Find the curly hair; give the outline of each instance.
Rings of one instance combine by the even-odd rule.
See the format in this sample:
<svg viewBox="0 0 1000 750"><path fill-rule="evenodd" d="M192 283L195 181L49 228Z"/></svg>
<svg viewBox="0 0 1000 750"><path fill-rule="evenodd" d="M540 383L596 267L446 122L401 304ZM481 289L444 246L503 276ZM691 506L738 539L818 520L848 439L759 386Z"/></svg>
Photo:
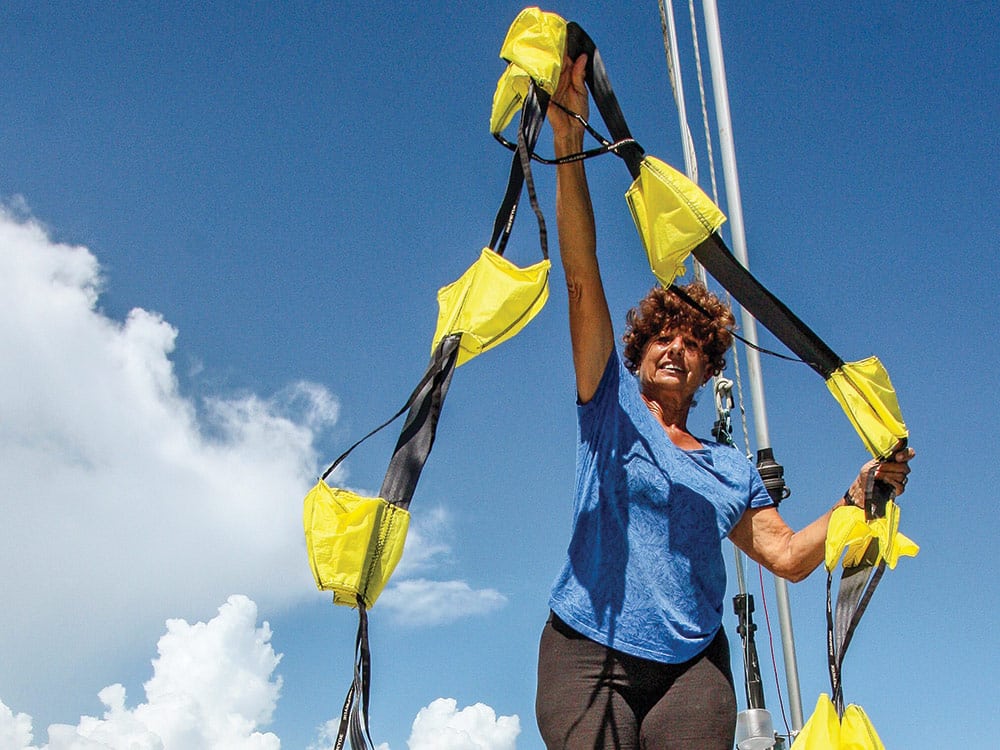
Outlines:
<svg viewBox="0 0 1000 750"><path fill-rule="evenodd" d="M626 366L632 373L636 373L647 345L651 339L668 330L687 330L700 343L702 351L708 359L708 366L713 375L717 375L723 371L726 365L724 354L732 345L733 335L730 329L735 323L735 319L729 307L699 282L693 282L679 288L702 308L697 309L668 288L656 286L633 308L627 314L627 330L623 337L624 349L623 356Z"/></svg>

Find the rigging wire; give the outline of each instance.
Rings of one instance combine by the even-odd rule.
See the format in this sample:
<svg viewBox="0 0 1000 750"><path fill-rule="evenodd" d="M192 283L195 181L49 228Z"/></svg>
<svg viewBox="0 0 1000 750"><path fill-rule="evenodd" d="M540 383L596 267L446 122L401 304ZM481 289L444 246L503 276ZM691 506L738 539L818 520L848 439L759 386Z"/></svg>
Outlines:
<svg viewBox="0 0 1000 750"><path fill-rule="evenodd" d="M700 52L700 48L694 0L689 0L689 12L691 23L693 45L700 99L702 107L703 128L706 135L706 148L709 165L709 172L712 186L713 198L718 205L718 190L712 139L708 136L710 129L706 100L703 71Z"/></svg>
<svg viewBox="0 0 1000 750"><path fill-rule="evenodd" d="M764 585L763 570L762 566L758 564L758 570L762 602L768 639L772 665L781 716L786 732L785 736L791 739L792 733L786 713L783 696L780 686L780 682L773 643L773 631L769 615L767 603L767 598L764 594Z"/></svg>
<svg viewBox="0 0 1000 750"><path fill-rule="evenodd" d="M674 17L672 7L672 0L658 0L663 41L667 64L667 70L679 121L683 143L686 173L695 184L699 182L696 150L687 117ZM733 445L730 411L732 381L716 376L714 386L717 417L716 428L713 432L717 440ZM714 163L711 153L711 141L699 54L697 58L705 140L709 143L710 169L714 201L718 204L718 194ZM751 684L749 640L741 636L744 685L747 695L751 695ZM734 547L737 583L740 593L745 595L747 591L743 562L740 551ZM709 315L682 290L674 287L673 292L705 315ZM695 277L703 283L707 283L706 273L699 263L695 261ZM747 459L752 461L745 419L743 414L744 441ZM737 379L740 379L738 354L734 351L734 363L737 369ZM692 26L696 50L698 45L696 27ZM743 605L749 607L749 599L743 596ZM731 308L732 302L727 293L727 301ZM694 18L692 6L692 23Z"/></svg>
<svg viewBox="0 0 1000 750"><path fill-rule="evenodd" d="M663 0L658 0L662 35L666 57L668 77L677 109L682 138L686 175L695 183L699 183L696 151L687 118L685 97L683 89L683 79L680 73L680 61L677 49L675 26L671 0L665 5ZM704 283L705 277L704 271L696 261L696 277Z"/></svg>

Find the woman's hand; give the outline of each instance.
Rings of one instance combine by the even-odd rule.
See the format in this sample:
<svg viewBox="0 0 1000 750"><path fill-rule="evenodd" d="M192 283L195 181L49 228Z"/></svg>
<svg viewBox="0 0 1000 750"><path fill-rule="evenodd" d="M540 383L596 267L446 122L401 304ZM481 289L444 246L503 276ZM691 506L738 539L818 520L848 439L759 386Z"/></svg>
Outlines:
<svg viewBox="0 0 1000 750"><path fill-rule="evenodd" d="M902 495L905 491L910 471L909 461L915 456L915 451L911 448L899 448L888 461L871 460L862 466L857 477L848 490L847 495L852 503L859 506L863 506L867 488L876 480L882 481L889 485L897 496Z"/></svg>
<svg viewBox="0 0 1000 750"><path fill-rule="evenodd" d="M570 111L579 114L585 119L589 116L589 101L585 81L587 55L580 55L575 62L565 57L559 82L551 100L557 102ZM557 146L561 142L571 141L573 150L581 150L583 139L583 126L578 120L558 106L550 104L547 113Z"/></svg>

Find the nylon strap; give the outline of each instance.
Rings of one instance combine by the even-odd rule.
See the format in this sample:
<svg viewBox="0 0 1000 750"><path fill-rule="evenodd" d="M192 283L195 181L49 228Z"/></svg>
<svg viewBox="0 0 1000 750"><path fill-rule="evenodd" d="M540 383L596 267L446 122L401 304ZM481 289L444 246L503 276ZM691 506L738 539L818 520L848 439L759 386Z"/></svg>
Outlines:
<svg viewBox="0 0 1000 750"><path fill-rule="evenodd" d="M859 565L843 568L839 586L835 614L832 602L832 571L828 573L826 591L827 643L828 666L831 688L831 699L839 715L843 717L844 707L842 672L844 658L858 626L885 571L886 563L884 558L875 566L878 550L878 540L873 540L869 544ZM879 480L870 479L865 494L866 517L870 520L879 517L884 517L886 504L893 497L890 486Z"/></svg>
<svg viewBox="0 0 1000 750"><path fill-rule="evenodd" d="M461 332L443 338L439 343L424 374L406 402L394 415L353 444L326 469L322 476L324 480L358 446L409 410L378 495L392 505L408 509L422 470L432 448L442 408L457 361ZM527 181L530 202L538 218L540 242L544 258L548 259L546 227L536 196L530 169L531 153L540 132L549 97L532 83L523 108L518 134L518 146L513 158L506 194L497 216L490 246L502 255L513 224L522 188ZM369 730L369 713L371 662L367 612L363 597L357 597L359 620L355 652L354 675L343 705L334 750L341 750L347 740L353 750L367 750L374 747Z"/></svg>
<svg viewBox="0 0 1000 750"><path fill-rule="evenodd" d="M692 254L718 282L738 300L743 307L793 352L826 379L839 367L843 365L843 360L784 304L761 284L734 256L717 233L713 233L693 250Z"/></svg>
<svg viewBox="0 0 1000 750"><path fill-rule="evenodd" d="M321 479L325 480L348 456L352 451L368 439L392 423L415 404L422 393L426 398L426 391L433 386L434 379L439 376L438 353L434 354L427 369L403 406L391 417L358 440L340 455L334 461L322 474ZM444 339L438 346L439 351L446 347ZM455 346L457 352L457 340Z"/></svg>
<svg viewBox="0 0 1000 750"><path fill-rule="evenodd" d="M368 719L371 662L368 629L367 613L363 598L359 594L358 599L359 623L356 640L354 675L341 712L341 718L333 750L342 750L345 740L349 739L352 750L367 750L374 747L370 734Z"/></svg>
<svg viewBox="0 0 1000 750"><path fill-rule="evenodd" d="M530 203L537 220L539 233L539 239L543 258L548 259L547 231L543 214L538 201L531 169L531 149L526 142L529 134L525 134L525 128L518 128L518 145L516 154L520 162ZM548 103L548 96L544 90L537 89L532 82L531 87L534 93L538 115L532 118L537 121L537 131L540 129ZM532 135L537 140L537 132Z"/></svg>
<svg viewBox="0 0 1000 750"><path fill-rule="evenodd" d="M632 137L619 104L615 95L602 58L595 44L586 32L576 22L568 22L567 27L567 55L574 61L581 54L587 54L588 58L585 71L585 80L600 114L614 142L624 142L614 152L624 160L634 180L640 174L640 164L644 155L643 149Z"/></svg>
<svg viewBox="0 0 1000 750"><path fill-rule="evenodd" d="M443 338L434 351L427 369L405 403L394 415L354 443L330 465L322 475L324 480L354 449L409 410L378 495L392 505L408 509L421 473L432 448L440 415L456 364L462 333L456 333ZM538 138L548 100L547 95L532 84L523 109L518 135L518 147L513 159L506 195L496 220L491 247L498 245L500 255L510 234L523 184L527 181L529 198L537 216L543 257L548 258L546 229L536 196L530 170L531 150ZM355 652L354 675L343 705L334 750L341 750L347 740L353 750L367 750L374 747L370 734L369 717L371 662L367 612L363 597L357 597L359 620Z"/></svg>
<svg viewBox="0 0 1000 750"><path fill-rule="evenodd" d="M530 161L544 122L549 99L549 95L532 81L522 107L521 117L518 127L518 142L512 161L505 194L495 220L489 247L502 256L512 229L526 176L531 185ZM540 221L540 240L544 257L548 258L547 242L544 231L544 223ZM535 198L530 194L534 192L532 186L529 195L537 216L541 214Z"/></svg>
<svg viewBox="0 0 1000 750"><path fill-rule="evenodd" d="M456 364L461 334L457 333L443 338L436 348L426 373L422 379L403 427L378 495L390 504L408 509L418 480L433 444L441 411Z"/></svg>

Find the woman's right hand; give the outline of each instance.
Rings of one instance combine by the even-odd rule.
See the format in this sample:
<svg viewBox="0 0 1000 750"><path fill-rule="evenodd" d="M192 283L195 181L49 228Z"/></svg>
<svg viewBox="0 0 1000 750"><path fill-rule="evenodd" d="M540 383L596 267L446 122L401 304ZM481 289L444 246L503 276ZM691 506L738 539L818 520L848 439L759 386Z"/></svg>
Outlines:
<svg viewBox="0 0 1000 750"><path fill-rule="evenodd" d="M575 61L565 58L559 82L551 99L569 110L580 115L585 119L589 116L589 102L585 79L587 56L583 53ZM581 150L583 141L583 126L577 119L557 106L549 105L548 110L548 118L553 131L556 147L558 152L560 143L570 146L571 150L565 153Z"/></svg>
<svg viewBox="0 0 1000 750"><path fill-rule="evenodd" d="M915 451L901 443L896 448L890 459L884 461L872 460L862 466L857 477L851 485L846 495L845 500L849 497L852 504L863 506L867 488L876 480L884 482L892 489L894 495L898 496L904 494L910 471L909 461L915 456Z"/></svg>

